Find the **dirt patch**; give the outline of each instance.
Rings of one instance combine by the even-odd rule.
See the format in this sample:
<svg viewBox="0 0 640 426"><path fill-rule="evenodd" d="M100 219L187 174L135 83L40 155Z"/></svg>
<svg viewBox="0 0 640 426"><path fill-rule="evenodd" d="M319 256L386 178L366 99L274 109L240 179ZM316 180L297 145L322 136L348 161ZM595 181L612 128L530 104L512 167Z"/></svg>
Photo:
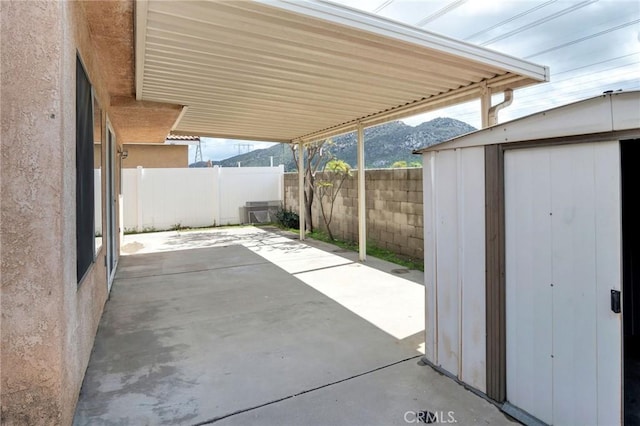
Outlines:
<svg viewBox="0 0 640 426"><path fill-rule="evenodd" d="M144 248L144 244L137 242L133 242L123 245L121 248L121 252L127 254L132 254L137 252Z"/></svg>

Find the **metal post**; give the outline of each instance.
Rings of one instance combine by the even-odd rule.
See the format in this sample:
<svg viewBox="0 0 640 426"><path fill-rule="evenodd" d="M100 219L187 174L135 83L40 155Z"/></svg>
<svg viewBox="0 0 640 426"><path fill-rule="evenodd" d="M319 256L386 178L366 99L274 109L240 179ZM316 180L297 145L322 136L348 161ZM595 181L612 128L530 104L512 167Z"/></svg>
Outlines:
<svg viewBox="0 0 640 426"><path fill-rule="evenodd" d="M305 239L305 231L306 227L305 220L305 216L304 187L304 177L305 173L304 166L304 146L302 142L298 142L298 181L299 189L298 193L299 201L299 240L302 241Z"/></svg>
<svg viewBox="0 0 640 426"><path fill-rule="evenodd" d="M486 82L483 82L481 89L481 124L482 128L486 128L490 126L489 119L489 112L491 108L491 89L487 87Z"/></svg>
<svg viewBox="0 0 640 426"><path fill-rule="evenodd" d="M364 130L362 124L359 122L357 130L357 156L358 178L358 225L359 247L359 261L366 261L366 219L365 178L364 140Z"/></svg>

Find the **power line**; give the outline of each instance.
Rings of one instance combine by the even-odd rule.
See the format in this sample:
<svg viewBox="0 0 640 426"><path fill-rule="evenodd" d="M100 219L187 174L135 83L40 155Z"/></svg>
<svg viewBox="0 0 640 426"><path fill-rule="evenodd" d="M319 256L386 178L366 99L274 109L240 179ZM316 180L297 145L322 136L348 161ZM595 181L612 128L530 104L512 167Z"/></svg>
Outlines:
<svg viewBox="0 0 640 426"><path fill-rule="evenodd" d="M555 89L555 87L570 79L547 83L545 93L540 93L540 87L533 87L529 89L530 93L521 93L515 96L514 105L508 110L512 112L520 110L535 110L537 106L546 105L546 102L537 101L542 98L547 99L557 93L563 97L571 94L575 98L578 93L584 96L594 96L606 90L616 90L621 89L628 90L634 85L640 84L640 80L634 78L636 74L632 71L620 75L618 80L614 81L603 81L602 83L585 88L584 81L579 81L573 84L563 84L561 90Z"/></svg>
<svg viewBox="0 0 640 426"><path fill-rule="evenodd" d="M558 92L562 99L562 102L551 102L552 105L562 105L574 101L597 95L607 90L617 90L621 89L626 91L640 89L640 80L632 78L621 80L614 82L605 82L599 85L584 88L584 84L578 83L568 86L564 86L562 92ZM549 99L553 99L554 92L552 88L547 87L548 94L541 97L541 93L533 93L523 96L515 96L514 105L506 110L512 115L521 116L518 112L525 111L525 114L530 114L538 112L540 107L544 107L549 108ZM472 120L479 120L480 108L479 102L476 102L465 106L454 106L443 109L442 112L446 112L447 109L455 111L446 115L464 121ZM535 102L526 101L533 98L544 100ZM529 90L535 91L540 88L534 87ZM635 78L635 74L630 72L629 75ZM553 82L548 84L553 86ZM457 108L460 112L455 112Z"/></svg>
<svg viewBox="0 0 640 426"><path fill-rule="evenodd" d="M557 84L577 79L583 77L589 76L592 81L597 82L599 78L593 77L598 74L608 72L617 69L619 69L637 65L637 63L633 63L599 70L588 74L584 74L576 75L546 83L548 85L557 85ZM620 78L628 76L632 78L635 77L639 82L638 74L636 69L633 69L626 72L618 74L619 79ZM584 82L577 82L570 85L565 85L564 87L584 86ZM608 81L602 80L601 86L607 84L615 84L615 81ZM533 87L529 90L535 90L540 89L537 87ZM531 95L526 95L520 98L525 99Z"/></svg>
<svg viewBox="0 0 640 426"><path fill-rule="evenodd" d="M608 90L621 90L628 91L640 89L640 84L630 85L626 85L612 89L608 86L604 86L599 88L581 89L568 92L562 91L562 100L557 102L552 101L548 102L538 102L524 106L504 110L509 112L513 119L526 115L533 114L547 109L577 101L584 100L585 98L594 97Z"/></svg>
<svg viewBox="0 0 640 426"><path fill-rule="evenodd" d="M639 23L640 19L635 19L637 20L632 21L595 33L552 47L538 52L528 56L524 57L524 59L529 59L546 53L564 48L581 42L587 40L601 36L623 28Z"/></svg>
<svg viewBox="0 0 640 426"><path fill-rule="evenodd" d="M585 96L594 95L604 90L624 88L627 91L636 86L629 87L630 82L633 86L633 78L637 75L635 68L619 75L619 80L615 81L607 81L595 86L584 89L584 82L579 82L563 86L562 95L572 95L573 98L577 98L577 93ZM509 109L510 112L525 110L534 110L538 106L546 105L546 103L527 101L531 99L535 100L541 98L540 87L531 87L522 89L519 95L516 95L514 102L525 104L521 106L515 105ZM638 65L635 61L634 63L619 65L603 69L590 73L584 73L578 76L572 75L565 78L546 83L547 91L553 93L552 87L571 80L588 75L594 76L596 74ZM475 120L480 114L479 105L469 105L465 107L455 106L450 109L460 108L464 112L456 114L455 117L464 121L470 117ZM631 55L623 55L613 59L618 59L626 57ZM636 79L637 81L636 85L640 84L640 80ZM566 70L565 73L574 70ZM625 78L631 76L631 80ZM621 85L626 87L614 87ZM577 88L579 90L571 90ZM463 110L468 109L468 112ZM525 93L528 91L532 93Z"/></svg>
<svg viewBox="0 0 640 426"><path fill-rule="evenodd" d="M580 54L572 57L566 68L553 73L554 80L544 85L523 89L516 98L513 106L507 110L510 116L535 112L540 107L545 109L554 104L568 103L568 99L576 99L587 96L594 96L605 90L620 89L630 90L638 88L640 80L637 76L639 61L635 59L639 53L620 54L613 49L613 57L593 60L592 55ZM486 46L519 34L580 10L599 0L584 0L574 4L565 5L557 0L546 0L538 4L468 36L463 40L481 40L482 36L488 37L495 36L479 45ZM585 35L576 34L574 39L536 51L525 57L527 59L553 52L638 24L640 20L636 15L620 13L616 21L603 22L598 28L588 27L589 33ZM420 20L416 25L421 26L445 16L464 4L467 0L449 1L444 6ZM459 113L449 115L461 119L472 117L475 124L479 119L479 105L474 104L453 110ZM378 12L392 4L394 0L383 0L373 12ZM517 22L535 13L537 18L532 16L526 21ZM501 27L513 22L512 29ZM635 19L626 23L619 18ZM560 3L558 7L548 8L555 3ZM590 33L605 26L609 27L596 32ZM497 29L497 34L490 33Z"/></svg>
<svg viewBox="0 0 640 426"><path fill-rule="evenodd" d="M415 24L416 26L421 27L428 23L437 19L443 16L462 5L468 1L466 0L456 0L447 5L430 15L424 18Z"/></svg>
<svg viewBox="0 0 640 426"><path fill-rule="evenodd" d="M545 17L537 20L508 32L502 34L484 42L479 45L485 46L507 38L550 21L587 6L598 1L599 0L588 0L572 6L561 10Z"/></svg>
<svg viewBox="0 0 640 426"><path fill-rule="evenodd" d="M372 11L373 13L377 13L379 12L391 4L395 0L386 0Z"/></svg>
<svg viewBox="0 0 640 426"><path fill-rule="evenodd" d="M551 4L556 2L558 0L551 0L544 3L534 7L512 17L502 21L494 25L477 32L465 38L464 40L467 41L478 36L486 33L503 25L528 15L538 10Z"/></svg>
<svg viewBox="0 0 640 426"><path fill-rule="evenodd" d="M534 114L541 111L584 99L588 97L593 97L598 95L606 90L617 90L621 89L627 91L640 89L640 81L636 83L624 84L619 87L612 89L610 85L604 85L597 87L591 87L587 89L582 88L577 90L570 91L562 90L562 100L557 102L549 101L548 96L543 102L526 103L526 105L512 107L504 110L511 115L511 120L527 115ZM475 107L469 106L467 111L455 114L450 114L449 116L462 121L478 121L480 116L480 111L479 106ZM578 86L583 88L583 85ZM520 101L524 98L519 98Z"/></svg>
<svg viewBox="0 0 640 426"><path fill-rule="evenodd" d="M597 62L591 63L581 66L553 73L553 75L557 75L586 68L593 66L615 61L615 60L625 58L630 56L639 55L640 55L640 53L638 52L628 54L619 56L605 60Z"/></svg>

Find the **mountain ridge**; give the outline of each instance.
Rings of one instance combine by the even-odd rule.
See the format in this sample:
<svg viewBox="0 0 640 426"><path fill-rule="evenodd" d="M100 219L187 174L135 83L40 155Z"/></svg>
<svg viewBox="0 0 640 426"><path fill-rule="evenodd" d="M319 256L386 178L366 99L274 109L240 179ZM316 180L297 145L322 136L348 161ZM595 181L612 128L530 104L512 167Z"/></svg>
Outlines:
<svg viewBox="0 0 640 426"><path fill-rule="evenodd" d="M387 168L397 161L405 161L409 163L421 162L421 157L413 154L413 150L433 145L477 129L464 122L455 119L439 117L415 126L411 126L399 121L395 121L371 128L365 129L365 162L366 168ZM275 165L284 164L287 172L296 170L291 150L285 143L268 148L255 150L247 153L241 154L219 161L211 162L215 165L226 167L237 167L239 162L241 167L267 166L271 165L271 156ZM357 143L355 132L333 138L333 143L329 148L331 154L336 158L342 160L355 168L357 155L356 147ZM188 167L201 167L206 166L206 162L201 162L205 165L191 165Z"/></svg>

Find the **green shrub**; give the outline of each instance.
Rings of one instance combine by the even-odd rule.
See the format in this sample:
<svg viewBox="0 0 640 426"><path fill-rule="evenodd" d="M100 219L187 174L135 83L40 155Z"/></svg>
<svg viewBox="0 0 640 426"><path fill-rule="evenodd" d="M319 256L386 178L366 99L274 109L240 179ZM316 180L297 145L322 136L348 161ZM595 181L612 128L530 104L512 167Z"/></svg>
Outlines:
<svg viewBox="0 0 640 426"><path fill-rule="evenodd" d="M293 211L289 210L280 209L276 214L276 220L282 227L291 229L292 228L296 229L299 228L299 215Z"/></svg>

